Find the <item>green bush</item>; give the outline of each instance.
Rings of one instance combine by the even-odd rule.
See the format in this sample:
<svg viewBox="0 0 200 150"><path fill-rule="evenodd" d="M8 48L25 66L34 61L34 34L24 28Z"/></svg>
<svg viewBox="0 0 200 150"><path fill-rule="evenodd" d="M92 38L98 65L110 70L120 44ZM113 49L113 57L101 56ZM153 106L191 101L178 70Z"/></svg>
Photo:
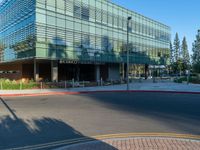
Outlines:
<svg viewBox="0 0 200 150"><path fill-rule="evenodd" d="M12 90L27 89L32 89L40 87L38 85L38 84L33 81L30 81L26 83L24 83L20 81L18 82L14 80L4 79L0 79L0 89L5 90Z"/></svg>
<svg viewBox="0 0 200 150"><path fill-rule="evenodd" d="M174 79L174 82L178 83L187 82L187 77L182 77ZM200 84L200 79L199 81L198 77L190 77L189 80L190 83L199 84Z"/></svg>

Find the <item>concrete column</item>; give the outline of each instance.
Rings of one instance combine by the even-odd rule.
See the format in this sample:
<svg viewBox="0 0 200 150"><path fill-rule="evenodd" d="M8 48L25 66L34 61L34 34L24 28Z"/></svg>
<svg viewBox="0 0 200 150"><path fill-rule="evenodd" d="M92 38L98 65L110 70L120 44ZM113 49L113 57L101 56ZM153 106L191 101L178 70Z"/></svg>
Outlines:
<svg viewBox="0 0 200 150"><path fill-rule="evenodd" d="M127 72L127 64L124 63L124 80L126 80Z"/></svg>
<svg viewBox="0 0 200 150"><path fill-rule="evenodd" d="M147 64L145 64L145 79L149 78L148 77L149 71L149 65Z"/></svg>
<svg viewBox="0 0 200 150"><path fill-rule="evenodd" d="M76 66L75 76L76 74L75 80L79 82L80 80L80 68L78 64Z"/></svg>
<svg viewBox="0 0 200 150"><path fill-rule="evenodd" d="M39 80L39 65L36 60L35 58L34 61L34 79L37 83Z"/></svg>
<svg viewBox="0 0 200 150"><path fill-rule="evenodd" d="M101 79L100 74L100 65L95 65L95 76L96 82L100 81L100 77Z"/></svg>
<svg viewBox="0 0 200 150"><path fill-rule="evenodd" d="M109 67L109 71L108 72L109 76L109 80L120 80L120 68L119 64L110 64Z"/></svg>
<svg viewBox="0 0 200 150"><path fill-rule="evenodd" d="M126 78L126 74L125 63L122 63L121 66L121 74L122 72L121 76L123 80L124 79Z"/></svg>
<svg viewBox="0 0 200 150"><path fill-rule="evenodd" d="M51 61L51 81L54 82L58 82L58 62L56 61Z"/></svg>

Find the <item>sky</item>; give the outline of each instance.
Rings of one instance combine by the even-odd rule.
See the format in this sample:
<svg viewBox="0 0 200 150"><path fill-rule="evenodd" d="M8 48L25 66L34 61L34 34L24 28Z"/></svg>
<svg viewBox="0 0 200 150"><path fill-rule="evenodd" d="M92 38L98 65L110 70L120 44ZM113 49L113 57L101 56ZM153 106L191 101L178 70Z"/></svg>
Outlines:
<svg viewBox="0 0 200 150"><path fill-rule="evenodd" d="M179 38L182 43L182 40L185 35L186 37L190 53L191 53L192 45L193 42L197 33L197 30L200 29L200 0L110 0L115 3L123 6L138 13L155 20L163 23L171 27L171 32L172 34L171 38L173 43L176 31L179 35Z"/></svg>
<svg viewBox="0 0 200 150"><path fill-rule="evenodd" d="M180 40L181 42L184 35L186 37L188 44L190 53L191 51L193 42L197 33L197 30L200 29L200 13L199 8L200 4L200 0L110 0L115 3L116 3L136 12L148 17L163 23L171 27L172 37L171 37L173 42L176 31L177 32L178 32ZM2 0L0 0L1 3Z"/></svg>

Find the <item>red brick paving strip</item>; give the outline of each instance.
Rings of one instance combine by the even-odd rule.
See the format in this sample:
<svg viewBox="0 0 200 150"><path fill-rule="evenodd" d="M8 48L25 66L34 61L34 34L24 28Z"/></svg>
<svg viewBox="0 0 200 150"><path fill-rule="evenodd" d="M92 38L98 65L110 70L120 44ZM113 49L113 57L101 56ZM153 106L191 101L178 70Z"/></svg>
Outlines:
<svg viewBox="0 0 200 150"><path fill-rule="evenodd" d="M70 146L63 148L60 149L63 150L200 150L200 141L194 140L189 140L170 138L128 138L124 139L110 139L106 140L89 142L75 145Z"/></svg>
<svg viewBox="0 0 200 150"><path fill-rule="evenodd" d="M74 91L64 92L47 92L39 93L41 92L37 93L28 93L24 94L22 89L22 93L18 93L14 94L10 93L4 94L0 93L0 97L33 97L42 96L59 95L69 95L86 94L103 93L110 93L115 92L128 93L126 92L131 93L135 92L139 93L137 92L145 93L143 92L148 93L153 93L151 92L158 93L166 93L183 94L200 94L200 92L181 91L167 91L151 90L132 90L128 91L124 90L109 90L105 91L107 90L87 91L79 91L75 92L77 91L72 92Z"/></svg>

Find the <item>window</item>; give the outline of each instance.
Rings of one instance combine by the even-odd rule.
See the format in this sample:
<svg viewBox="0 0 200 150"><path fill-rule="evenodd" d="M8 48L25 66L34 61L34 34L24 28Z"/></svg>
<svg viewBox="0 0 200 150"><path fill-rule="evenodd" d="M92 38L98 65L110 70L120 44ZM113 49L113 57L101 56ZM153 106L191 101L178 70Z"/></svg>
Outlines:
<svg viewBox="0 0 200 150"><path fill-rule="evenodd" d="M56 2L55 0L47 0L47 5L55 7L56 5L55 6Z"/></svg>
<svg viewBox="0 0 200 150"><path fill-rule="evenodd" d="M90 26L90 27L89 30L90 28L90 33L95 34L95 26Z"/></svg>
<svg viewBox="0 0 200 150"><path fill-rule="evenodd" d="M83 48L89 48L90 46L90 36L88 35L84 35L83 33L81 41L83 43L81 43Z"/></svg>
<svg viewBox="0 0 200 150"><path fill-rule="evenodd" d="M56 6L55 8L56 4L55 0L47 0L47 9L50 10L55 11L55 10Z"/></svg>
<svg viewBox="0 0 200 150"><path fill-rule="evenodd" d="M78 48L80 48L81 44L81 34L79 33L74 33L74 46Z"/></svg>
<svg viewBox="0 0 200 150"><path fill-rule="evenodd" d="M66 28L73 29L71 30L75 29L73 27L73 22L69 20L66 20Z"/></svg>
<svg viewBox="0 0 200 150"><path fill-rule="evenodd" d="M80 18L81 16L81 7L79 6L74 5L74 17Z"/></svg>
<svg viewBox="0 0 200 150"><path fill-rule="evenodd" d="M64 28L65 28L65 20L63 19L57 18L57 26Z"/></svg>
<svg viewBox="0 0 200 150"><path fill-rule="evenodd" d="M47 24L50 25L54 25L55 27L56 23L56 18L51 16L47 16Z"/></svg>
<svg viewBox="0 0 200 150"><path fill-rule="evenodd" d="M89 21L89 8L86 6L82 6L81 8L80 4L76 4L75 6L74 4L74 17L79 18L83 20Z"/></svg>
<svg viewBox="0 0 200 150"><path fill-rule="evenodd" d="M108 24L107 23L107 12L102 12L102 23Z"/></svg>
<svg viewBox="0 0 200 150"><path fill-rule="evenodd" d="M82 7L82 11L81 18L84 20L89 21L89 8L87 7Z"/></svg>
<svg viewBox="0 0 200 150"><path fill-rule="evenodd" d="M45 15L38 13L37 16L37 22L44 23L45 25L46 21L46 15Z"/></svg>
<svg viewBox="0 0 200 150"><path fill-rule="evenodd" d="M66 1L65 6L66 11L66 15L74 16L73 15L73 7L74 9L73 5L73 1L68 1L70 0Z"/></svg>
<svg viewBox="0 0 200 150"><path fill-rule="evenodd" d="M57 8L63 10L65 9L65 1L63 0L58 0L56 1L57 3Z"/></svg>
<svg viewBox="0 0 200 150"><path fill-rule="evenodd" d="M80 31L81 31L81 24L77 22L75 22L74 25L74 29Z"/></svg>
<svg viewBox="0 0 200 150"><path fill-rule="evenodd" d="M100 22L100 24L102 19L101 10L100 9L96 9L96 22Z"/></svg>
<svg viewBox="0 0 200 150"><path fill-rule="evenodd" d="M113 16L110 14L108 14L108 23L111 27L113 24Z"/></svg>
<svg viewBox="0 0 200 150"><path fill-rule="evenodd" d="M69 46L73 46L73 36L74 36L73 32L69 31L66 31L66 45Z"/></svg>

